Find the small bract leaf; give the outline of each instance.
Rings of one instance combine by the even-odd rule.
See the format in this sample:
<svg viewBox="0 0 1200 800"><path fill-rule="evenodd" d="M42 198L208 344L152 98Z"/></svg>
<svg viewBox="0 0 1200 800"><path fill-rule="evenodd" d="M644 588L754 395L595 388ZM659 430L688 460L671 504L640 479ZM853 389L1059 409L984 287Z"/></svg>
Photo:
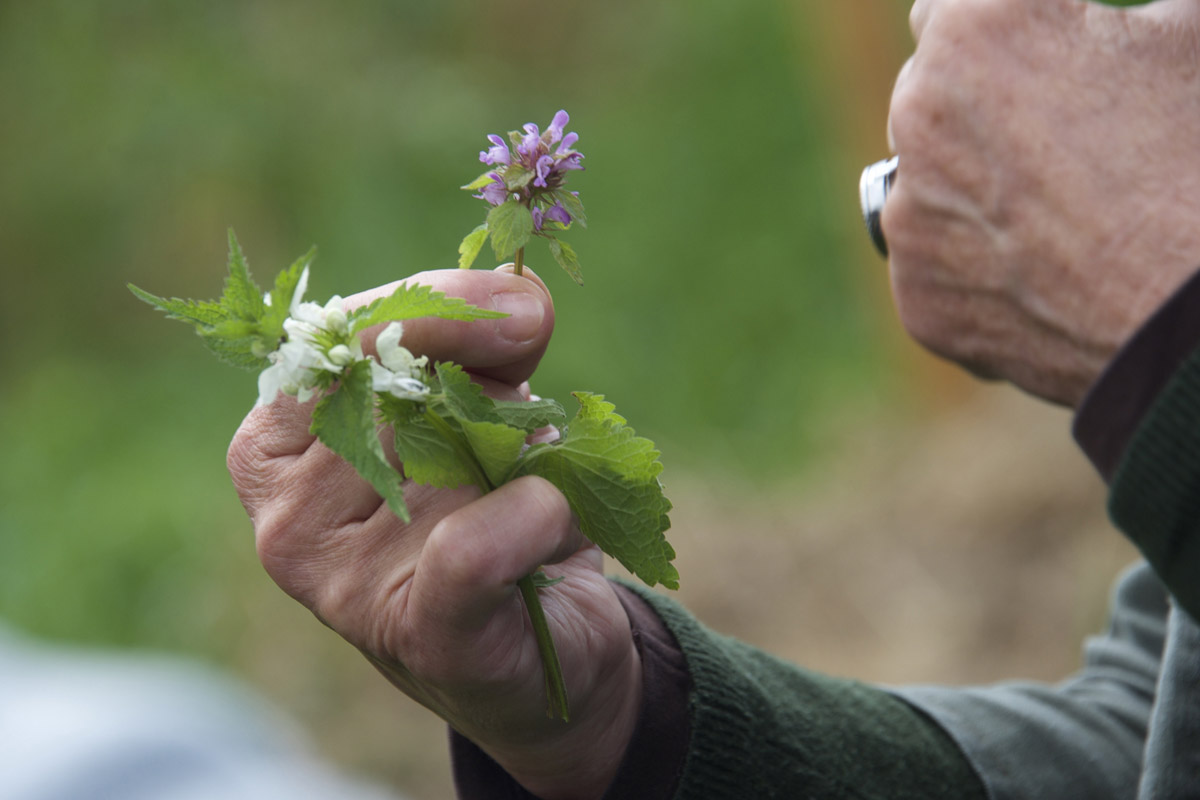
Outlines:
<svg viewBox="0 0 1200 800"><path fill-rule="evenodd" d="M536 176L535 172L526 168L518 163L512 163L503 171L503 176L506 189L511 192L516 192L528 185Z"/></svg>
<svg viewBox="0 0 1200 800"><path fill-rule="evenodd" d="M478 177L469 183L460 187L463 190L475 192L494 182L494 180L491 176L493 171L489 170Z"/></svg>
<svg viewBox="0 0 1200 800"><path fill-rule="evenodd" d="M555 190L552 195L567 211L574 222L578 222L582 227L587 228L587 217L582 203L576 193L561 188Z"/></svg>
<svg viewBox="0 0 1200 800"><path fill-rule="evenodd" d="M525 246L533 232L533 219L529 208L513 198L492 208L487 217L487 224L491 237L491 241L497 259L503 261L511 258L518 248Z"/></svg>
<svg viewBox="0 0 1200 800"><path fill-rule="evenodd" d="M583 285L583 279L580 265L576 253L570 245L555 238L548 236L551 253L557 262L577 284Z"/></svg>
<svg viewBox="0 0 1200 800"><path fill-rule="evenodd" d="M488 232L488 227L486 222L479 225L463 239L458 248L459 258L458 268L463 269L469 269L481 250L487 238Z"/></svg>

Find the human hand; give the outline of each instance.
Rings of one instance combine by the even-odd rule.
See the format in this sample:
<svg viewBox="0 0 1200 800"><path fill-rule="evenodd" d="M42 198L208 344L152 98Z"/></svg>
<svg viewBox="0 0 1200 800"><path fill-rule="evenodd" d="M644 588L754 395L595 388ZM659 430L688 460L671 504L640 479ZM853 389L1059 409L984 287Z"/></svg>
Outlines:
<svg viewBox="0 0 1200 800"><path fill-rule="evenodd" d="M564 497L549 483L537 477L520 478L481 498L477 489L439 490L407 483L404 490L412 521L403 525L352 468L309 434L311 406L282 397L249 413L230 445L228 464L234 483L255 527L258 552L267 571L280 586L366 655L395 685L477 743L530 790L546 798L600 796L615 773L634 726L640 702L641 670L625 613L602 572L601 553L580 535ZM411 279L481 307L511 312L509 319L464 323L430 318L405 322L403 345L415 353L458 362L477 376L491 395L500 399L528 398L528 380L544 351L553 327L553 306L541 281L508 273L450 270L417 274ZM571 723L546 719L542 664L515 582L547 563L549 575L568 578L540 594L572 697ZM348 308L363 305L391 290L386 287L346 299ZM374 339L364 334L364 346L370 350Z"/></svg>
<svg viewBox="0 0 1200 800"><path fill-rule="evenodd" d="M896 82L888 134L902 165L881 217L889 249L893 292L902 323L921 344L981 375L1004 379L1048 400L1074 407L1122 343L1200 264L1200 162L1195 155L1200 127L1200 6L1193 0L1161 0L1144 7L1119 9L1076 0L916 0L910 18L917 49Z"/></svg>

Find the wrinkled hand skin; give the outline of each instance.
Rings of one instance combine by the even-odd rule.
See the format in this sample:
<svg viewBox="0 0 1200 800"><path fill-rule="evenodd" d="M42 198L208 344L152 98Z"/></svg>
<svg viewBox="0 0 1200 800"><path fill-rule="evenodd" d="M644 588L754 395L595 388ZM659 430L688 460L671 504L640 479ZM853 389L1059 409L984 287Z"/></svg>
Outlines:
<svg viewBox="0 0 1200 800"><path fill-rule="evenodd" d="M273 404L251 411L228 448L228 467L240 497L253 522L259 558L276 583L359 650L402 691L429 708L478 744L535 794L549 799L599 797L614 775L635 724L641 694L641 670L627 618L611 586L603 579L601 553L580 535L564 497L549 483L533 476L516 480L481 498L477 489L435 490L407 482L404 488L413 521L403 525L356 472L308 433L312 406L281 395ZM450 270L417 274L410 279L485 308L496 308L496 297L524 301L512 319L464 323L433 319L406 321L403 344L416 353L457 362L472 372L492 396L502 399L529 398L527 382L550 339L555 314L547 289L530 271L520 278L503 267L494 272ZM564 670L572 712L571 723L547 719L542 663L515 581L544 564L567 580L540 593ZM394 285L346 299L348 308L356 307L392 290ZM373 347L374 330L363 337L368 353Z"/></svg>
<svg viewBox="0 0 1200 800"><path fill-rule="evenodd" d="M897 80L890 110L889 139L902 165L881 219L889 247L893 294L903 326L923 345L985 377L1005 379L1035 395L1074 408L1121 345L1200 264L1200 4L1194 0L1162 0L1141 8L1119 9L1077 0L916 0L910 22L918 46Z"/></svg>

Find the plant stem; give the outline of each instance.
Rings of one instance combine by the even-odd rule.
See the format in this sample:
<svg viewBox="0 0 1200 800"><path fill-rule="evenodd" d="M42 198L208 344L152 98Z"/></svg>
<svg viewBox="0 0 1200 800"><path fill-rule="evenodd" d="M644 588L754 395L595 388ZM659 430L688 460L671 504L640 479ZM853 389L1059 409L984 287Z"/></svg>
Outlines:
<svg viewBox="0 0 1200 800"><path fill-rule="evenodd" d="M547 700L547 716L552 719L560 719L565 722L569 720L569 709L564 677L550 630L531 574L518 581L517 585L520 591L533 627L544 671Z"/></svg>
<svg viewBox="0 0 1200 800"><path fill-rule="evenodd" d="M516 249L514 257L514 271L517 276L521 276L523 270L524 246Z"/></svg>
<svg viewBox="0 0 1200 800"><path fill-rule="evenodd" d="M565 682L556 649L532 574L519 579L517 583L533 628L544 672L548 718L568 721L569 710ZM432 427L449 442L464 463L472 471L476 485L486 494L495 489L464 437L452 428L446 420L426 406L425 417ZM517 252L517 273L520 274L520 260L524 250L520 248Z"/></svg>

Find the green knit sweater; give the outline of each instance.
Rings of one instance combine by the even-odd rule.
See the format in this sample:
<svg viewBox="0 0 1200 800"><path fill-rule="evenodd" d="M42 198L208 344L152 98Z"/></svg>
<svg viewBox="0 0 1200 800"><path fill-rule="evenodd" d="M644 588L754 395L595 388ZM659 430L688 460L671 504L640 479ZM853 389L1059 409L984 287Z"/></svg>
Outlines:
<svg viewBox="0 0 1200 800"><path fill-rule="evenodd" d="M878 688L855 681L834 678L809 671L707 629L674 601L648 590L631 586L654 608L681 646L694 684L690 700L692 738L676 796L681 800L743 800L754 798L889 800L983 800L987 797L971 765L941 727L903 701Z"/></svg>
<svg viewBox="0 0 1200 800"><path fill-rule="evenodd" d="M1200 406L1200 350L1196 350L1187 360L1160 394L1138 427L1113 480L1109 508L1115 524L1136 544L1171 592L1176 602L1196 620L1200 620L1200 518L1200 493L1194 489L1200 485L1200 422L1195 414Z"/></svg>

